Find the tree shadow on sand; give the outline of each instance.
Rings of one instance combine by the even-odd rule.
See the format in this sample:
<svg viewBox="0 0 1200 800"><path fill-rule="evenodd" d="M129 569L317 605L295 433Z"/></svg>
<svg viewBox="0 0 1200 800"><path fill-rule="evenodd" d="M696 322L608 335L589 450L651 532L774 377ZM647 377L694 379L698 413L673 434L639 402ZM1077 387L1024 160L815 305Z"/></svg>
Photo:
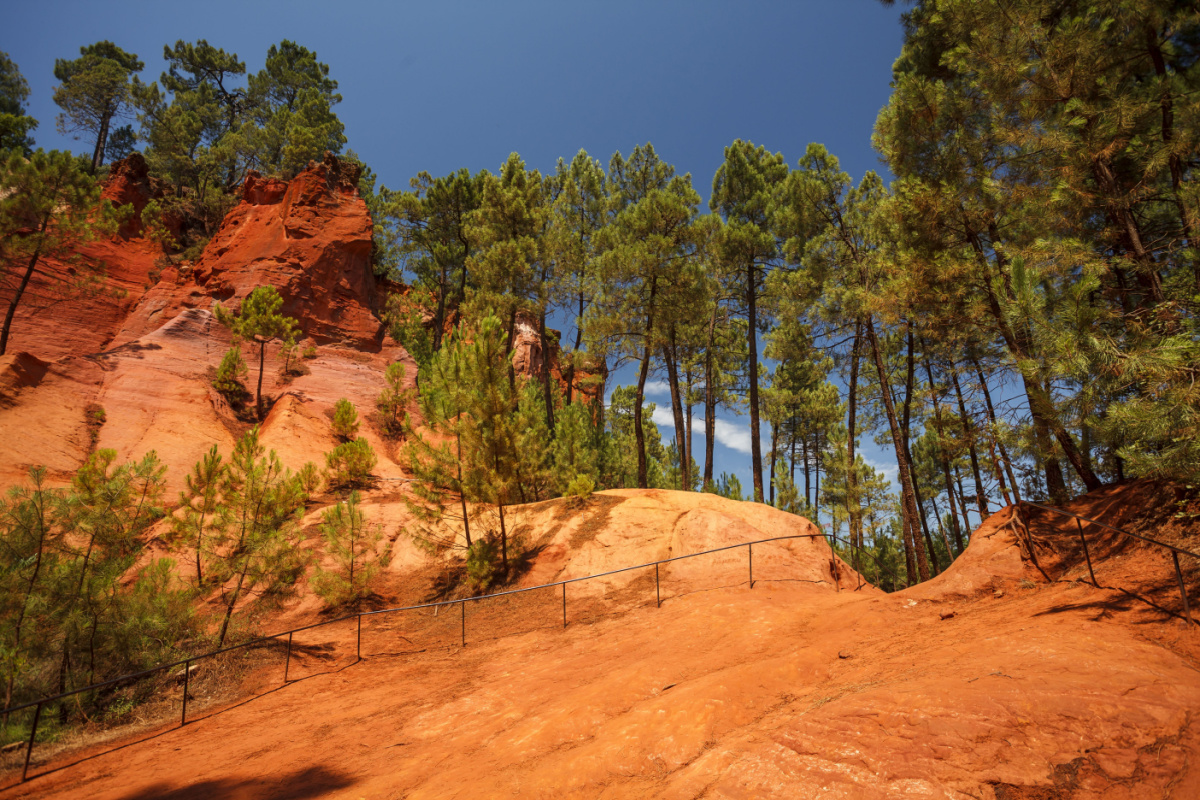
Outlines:
<svg viewBox="0 0 1200 800"><path fill-rule="evenodd" d="M319 766L313 766L296 771L279 778L223 779L210 779L184 786L174 786L162 783L139 789L125 796L121 800L204 800L230 800L234 798L259 797L274 800L305 800L350 787L355 781L347 775Z"/></svg>

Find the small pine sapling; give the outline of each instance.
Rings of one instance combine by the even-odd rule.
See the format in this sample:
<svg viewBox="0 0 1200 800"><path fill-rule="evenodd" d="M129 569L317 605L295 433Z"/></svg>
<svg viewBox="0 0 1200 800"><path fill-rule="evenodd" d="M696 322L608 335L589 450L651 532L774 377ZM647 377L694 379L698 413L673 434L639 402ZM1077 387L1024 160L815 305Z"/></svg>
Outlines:
<svg viewBox="0 0 1200 800"><path fill-rule="evenodd" d="M593 479L587 475L580 474L570 481L566 488L565 494L568 499L568 503L573 506L581 506L587 502L590 498L595 486Z"/></svg>
<svg viewBox="0 0 1200 800"><path fill-rule="evenodd" d="M306 462L297 473L297 478L306 495L310 497L320 492L325 482L326 476L314 462Z"/></svg>
<svg viewBox="0 0 1200 800"><path fill-rule="evenodd" d="M227 351L218 368L213 383L214 388L231 400L238 401L247 393L242 382L248 371L239 346L235 344Z"/></svg>
<svg viewBox="0 0 1200 800"><path fill-rule="evenodd" d="M335 404L332 428L335 435L343 442L350 442L358 436L359 422L357 412L353 404L346 398L341 398Z"/></svg>
<svg viewBox="0 0 1200 800"><path fill-rule="evenodd" d="M235 314L218 303L213 310L216 319L230 330L236 340L253 340L259 347L258 383L255 396L257 418L261 420L263 416L262 391L266 343L279 338L286 346L293 344L300 333L298 320L279 313L284 301L273 286L260 286L242 301L239 311Z"/></svg>
<svg viewBox="0 0 1200 800"><path fill-rule="evenodd" d="M404 365L398 361L387 366L385 374L386 387L379 395L376 405L383 419L383 425L387 433L392 436L399 436L403 431L407 407L415 400L416 389L404 389L406 371Z"/></svg>
<svg viewBox="0 0 1200 800"><path fill-rule="evenodd" d="M366 438L360 437L354 441L343 443L326 455L328 474L328 483L331 489L345 489L364 486L371 481L371 471L377 463L377 457Z"/></svg>
<svg viewBox="0 0 1200 800"><path fill-rule="evenodd" d="M313 589L331 608L357 602L369 594L370 582L378 572L387 553L378 551L378 544L383 534L377 527L369 524L360 506L360 494L354 490L346 500L325 511L320 527L328 555L332 557L334 564L331 570L317 564L312 581Z"/></svg>

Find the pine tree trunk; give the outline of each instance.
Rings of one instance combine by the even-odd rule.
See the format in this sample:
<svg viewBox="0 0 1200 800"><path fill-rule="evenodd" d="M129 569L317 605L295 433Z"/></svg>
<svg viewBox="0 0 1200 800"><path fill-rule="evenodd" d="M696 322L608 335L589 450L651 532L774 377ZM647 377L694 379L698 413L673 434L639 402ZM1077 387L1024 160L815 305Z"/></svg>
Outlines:
<svg viewBox="0 0 1200 800"><path fill-rule="evenodd" d="M749 407L752 439L751 444L752 472L755 502L763 502L764 495L763 487L759 408L757 332L757 307L756 272L753 260L747 266L747 308L748 328L747 341L748 345Z"/></svg>
<svg viewBox="0 0 1200 800"><path fill-rule="evenodd" d="M1100 487L1102 483L1081 461L1072 439L1059 420L1048 392L1019 369L1027 398L1037 446L1040 452L1045 455L1044 466L1048 491L1055 502L1065 502L1067 494L1059 463L1053 453L1048 440L1052 433L1089 491ZM978 235L968 223L966 227L967 236L976 255L976 260L983 271L982 282L987 295L988 307L1010 355L1018 364L1032 358L1032 336L1026 328L1014 329L1008 324L992 286L992 270ZM1006 262L1003 256L996 252L996 266L1008 298L1014 297L1010 277L1005 269ZM991 234L994 242L998 235L993 227Z"/></svg>
<svg viewBox="0 0 1200 800"><path fill-rule="evenodd" d="M657 288L657 275L651 279L644 337L644 351L637 382L634 410L634 423L638 462L638 488L648 488L647 461L644 433L642 428L644 392L652 351L655 303Z"/></svg>
<svg viewBox="0 0 1200 800"><path fill-rule="evenodd" d="M809 451L808 445L809 441L806 435L802 441L802 451L806 498L806 506L812 508L812 502L810 476Z"/></svg>
<svg viewBox="0 0 1200 800"><path fill-rule="evenodd" d="M434 318L434 330L432 347L435 352L440 349L445 321L446 299L449 277L446 265L443 263L438 289L437 305Z"/></svg>
<svg viewBox="0 0 1200 800"><path fill-rule="evenodd" d="M262 392L263 376L265 364L265 341L260 341L260 351L259 374L257 383L256 398L256 415L258 420L261 421L263 416L262 407Z"/></svg>
<svg viewBox="0 0 1200 800"><path fill-rule="evenodd" d="M901 425L902 439L907 460L910 466L913 462L910 445L911 404L915 383L914 333L911 321L906 319L905 324L907 333L906 338L907 346L905 392L903 404L903 416ZM913 485L914 500L918 511L919 524L929 556L934 576L940 572L940 567L925 513L920 489L914 478Z"/></svg>
<svg viewBox="0 0 1200 800"><path fill-rule="evenodd" d="M855 548L862 547L862 529L861 506L858 495L856 462L855 456L857 390L861 335L861 322L856 322L851 355L850 376L848 386L847 455L847 510L851 543ZM856 570L860 571L856 548L854 554Z"/></svg>
<svg viewBox="0 0 1200 800"><path fill-rule="evenodd" d="M30 260L6 313L2 331L0 331L0 355L5 355L7 351L7 345L15 312L29 283L37 265L51 215L47 214L43 217L38 234L39 238L38 244L30 258Z"/></svg>
<svg viewBox="0 0 1200 800"><path fill-rule="evenodd" d="M769 505L775 506L775 474L778 443L778 426L774 421L769 421L771 428L771 447L770 460L769 483Z"/></svg>
<svg viewBox="0 0 1200 800"><path fill-rule="evenodd" d="M674 351L675 329L673 322L669 331L670 347L665 344L662 349L663 357L667 367L669 388L670 393L673 417L675 423L677 452L680 460L680 473L683 489L687 490L691 487L687 452L684 442L684 424L682 404L679 386L678 371Z"/></svg>
<svg viewBox="0 0 1200 800"><path fill-rule="evenodd" d="M553 441L555 432L553 394L551 389L550 370L550 351L548 339L546 332L546 316L544 308L539 317L539 334L542 353L541 365L540 369L546 410L546 416L550 440Z"/></svg>
<svg viewBox="0 0 1200 800"><path fill-rule="evenodd" d="M250 561L250 556L248 553L244 558L243 567L239 575L238 582L227 606L219 634L217 648L221 648L225 640L233 611L241 591L248 569Z"/></svg>
<svg viewBox="0 0 1200 800"><path fill-rule="evenodd" d="M902 492L902 499L905 515L911 523L919 518L919 513L916 507L911 472L903 442L886 369L874 325L873 317L867 316L865 321L866 331L878 374L880 388L897 458ZM914 543L918 573L921 581L929 580L929 568L924 550Z"/></svg>
<svg viewBox="0 0 1200 800"><path fill-rule="evenodd" d="M966 409L963 395L957 373L956 365L951 361L949 365L949 371L955 391L962 421L964 433L968 446L968 451L972 468L973 477L976 484L976 493L977 505L982 523L989 515L975 444L974 428Z"/></svg>
<svg viewBox="0 0 1200 800"><path fill-rule="evenodd" d="M931 391L931 396L935 413L934 418L935 428L938 438L938 446L939 460L943 473L950 511L950 518L952 525L952 531L960 553L962 550L962 535L959 524L957 505L954 493L949 463L945 450L944 441L945 435L940 408L938 387L934 380L930 362L929 348L923 340L923 348L925 352L924 364Z"/></svg>
<svg viewBox="0 0 1200 800"><path fill-rule="evenodd" d="M91 165L91 174L95 175L103 162L104 151L108 135L108 131L111 117L105 114L101 119L101 123L94 149Z"/></svg>
<svg viewBox="0 0 1200 800"><path fill-rule="evenodd" d="M705 398L704 402L705 410L704 426L705 430L705 463L702 490L713 485L715 429L716 391L715 382L715 371L713 363L713 349L715 338L715 329L718 310L718 304L714 301L713 311L710 320L708 335L705 350Z"/></svg>
<svg viewBox="0 0 1200 800"><path fill-rule="evenodd" d="M502 568L506 579L509 573L509 562L507 550L507 530L503 503L498 503L498 507L501 533L502 549Z"/></svg>

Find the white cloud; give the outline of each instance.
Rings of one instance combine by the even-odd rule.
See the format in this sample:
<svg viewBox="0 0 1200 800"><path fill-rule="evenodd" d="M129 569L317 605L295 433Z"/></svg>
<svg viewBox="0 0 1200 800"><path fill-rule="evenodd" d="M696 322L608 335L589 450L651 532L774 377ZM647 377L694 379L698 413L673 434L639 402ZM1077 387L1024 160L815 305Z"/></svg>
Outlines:
<svg viewBox="0 0 1200 800"><path fill-rule="evenodd" d="M647 396L664 397L670 398L670 387L665 381L647 381L644 388L644 392Z"/></svg>
<svg viewBox="0 0 1200 800"><path fill-rule="evenodd" d="M867 464L885 477L894 489L898 489L898 465L894 463L890 464L876 462L871 459L863 459Z"/></svg>
<svg viewBox="0 0 1200 800"><path fill-rule="evenodd" d="M752 451L752 441L749 426L735 424L717 417L714 421L714 435L717 442L735 451L749 455Z"/></svg>
<svg viewBox="0 0 1200 800"><path fill-rule="evenodd" d="M660 428L669 428L674 429L675 424L673 414L671 410L661 405L656 405L651 418L654 423Z"/></svg>

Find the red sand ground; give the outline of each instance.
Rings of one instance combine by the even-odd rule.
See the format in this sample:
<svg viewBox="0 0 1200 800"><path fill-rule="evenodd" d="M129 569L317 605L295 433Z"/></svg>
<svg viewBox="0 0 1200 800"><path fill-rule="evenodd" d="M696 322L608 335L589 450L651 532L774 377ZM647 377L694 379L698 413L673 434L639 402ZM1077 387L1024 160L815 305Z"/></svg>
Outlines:
<svg viewBox="0 0 1200 800"><path fill-rule="evenodd" d="M926 585L889 596L790 580L761 579L752 590L731 570L692 575L670 587L662 609L653 607L653 583L623 586L626 600L648 588L644 604L597 617L598 606L570 606L571 626L559 630L557 596L542 599L540 629L488 640L482 616L470 616L468 647L451 646L458 619L446 618L447 645L411 652L403 620L370 620L364 627L364 661L354 664L352 630L339 633L340 649L327 660L298 657L285 687L278 669L260 674L266 694L179 728L139 735L117 750L111 744L65 757L7 796L117 798L500 797L829 798L1191 798L1200 796L1200 735L1192 719L1200 703L1200 631L1127 594L1070 580L1050 583L1023 565L1003 511L988 520L954 568ZM1144 548L1094 555L1102 585L1128 572L1141 576L1141 591L1151 595L1174 579ZM1137 486L1082 499L1075 508L1093 515L1143 499ZM1050 527L1035 520L1034 533L1054 543ZM1068 558L1042 568L1074 569Z"/></svg>

